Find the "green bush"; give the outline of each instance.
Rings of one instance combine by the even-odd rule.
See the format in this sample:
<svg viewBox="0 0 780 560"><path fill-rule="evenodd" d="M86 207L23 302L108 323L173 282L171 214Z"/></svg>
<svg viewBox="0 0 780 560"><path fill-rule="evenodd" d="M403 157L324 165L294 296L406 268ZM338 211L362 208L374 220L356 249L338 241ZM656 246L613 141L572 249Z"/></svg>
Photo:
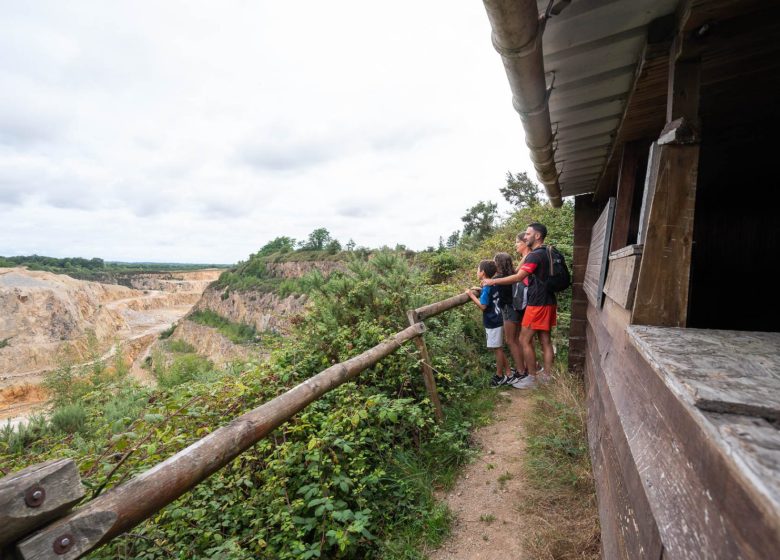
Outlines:
<svg viewBox="0 0 780 560"><path fill-rule="evenodd" d="M176 357L169 365L157 367L155 372L159 385L164 388L169 388L177 386L190 381L207 381L213 378L215 375L213 363L209 360L194 354L185 354Z"/></svg>
<svg viewBox="0 0 780 560"><path fill-rule="evenodd" d="M173 323L170 327L160 332L159 337L161 339L167 339L174 334L177 325Z"/></svg>
<svg viewBox="0 0 780 560"><path fill-rule="evenodd" d="M53 428L63 433L72 434L79 432L85 429L87 418L87 412L84 406L79 403L72 403L56 408L53 412L51 418L51 424Z"/></svg>

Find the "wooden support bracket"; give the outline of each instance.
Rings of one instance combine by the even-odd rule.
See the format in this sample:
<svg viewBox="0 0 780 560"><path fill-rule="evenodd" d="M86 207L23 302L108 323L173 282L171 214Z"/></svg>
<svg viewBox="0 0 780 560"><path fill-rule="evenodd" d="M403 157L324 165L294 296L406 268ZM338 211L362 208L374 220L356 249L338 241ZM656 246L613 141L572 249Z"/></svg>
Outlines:
<svg viewBox="0 0 780 560"><path fill-rule="evenodd" d="M58 459L31 466L0 479L0 549L26 535L47 522L59 516L85 496L85 489L81 483L76 463L70 459Z"/></svg>

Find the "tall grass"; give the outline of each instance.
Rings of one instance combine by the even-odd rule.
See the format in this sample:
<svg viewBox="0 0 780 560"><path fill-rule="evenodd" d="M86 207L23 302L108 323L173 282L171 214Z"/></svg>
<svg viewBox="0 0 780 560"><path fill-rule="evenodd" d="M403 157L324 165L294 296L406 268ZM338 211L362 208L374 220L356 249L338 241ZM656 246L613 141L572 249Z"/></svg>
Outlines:
<svg viewBox="0 0 780 560"><path fill-rule="evenodd" d="M519 501L519 509L524 519L522 536L524 547L530 557L541 560L600 559L600 534L593 476L588 453L585 418L584 387L581 378L560 372L551 383L536 390L533 396L533 408L527 423L527 447L523 465L527 482Z"/></svg>

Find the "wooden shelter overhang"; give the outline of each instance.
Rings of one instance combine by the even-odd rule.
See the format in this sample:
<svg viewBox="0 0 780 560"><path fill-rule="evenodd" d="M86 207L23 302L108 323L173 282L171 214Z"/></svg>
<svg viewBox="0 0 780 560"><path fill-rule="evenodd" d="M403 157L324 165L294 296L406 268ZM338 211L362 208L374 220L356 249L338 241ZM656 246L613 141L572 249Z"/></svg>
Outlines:
<svg viewBox="0 0 780 560"><path fill-rule="evenodd" d="M563 197L595 192L614 147L616 134L625 114L626 103L636 83L637 68L648 41L648 35L659 34L652 24L672 15L678 7L678 0L634 0L627 2L604 0L582 0L574 3L543 0L484 0L493 31L493 42L502 57L513 95L513 104L521 116L532 161L553 205L559 206ZM511 41L518 42L516 30L534 28L539 21L541 59L529 68L512 59L519 51Z"/></svg>

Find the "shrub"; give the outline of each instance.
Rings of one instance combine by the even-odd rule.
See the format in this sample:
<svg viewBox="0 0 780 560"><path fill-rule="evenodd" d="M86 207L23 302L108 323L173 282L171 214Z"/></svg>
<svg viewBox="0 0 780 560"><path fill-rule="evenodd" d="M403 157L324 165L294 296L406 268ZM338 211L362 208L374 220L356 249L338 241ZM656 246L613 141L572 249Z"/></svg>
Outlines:
<svg viewBox="0 0 780 560"><path fill-rule="evenodd" d="M84 430L86 424L87 414L86 410L83 405L76 403L72 403L56 408L53 413L51 419L51 424L54 429L67 434L73 434Z"/></svg>
<svg viewBox="0 0 780 560"><path fill-rule="evenodd" d="M177 339L168 341L167 345L167 349L171 352L176 353L195 353L196 351L195 347L191 344L183 340Z"/></svg>

